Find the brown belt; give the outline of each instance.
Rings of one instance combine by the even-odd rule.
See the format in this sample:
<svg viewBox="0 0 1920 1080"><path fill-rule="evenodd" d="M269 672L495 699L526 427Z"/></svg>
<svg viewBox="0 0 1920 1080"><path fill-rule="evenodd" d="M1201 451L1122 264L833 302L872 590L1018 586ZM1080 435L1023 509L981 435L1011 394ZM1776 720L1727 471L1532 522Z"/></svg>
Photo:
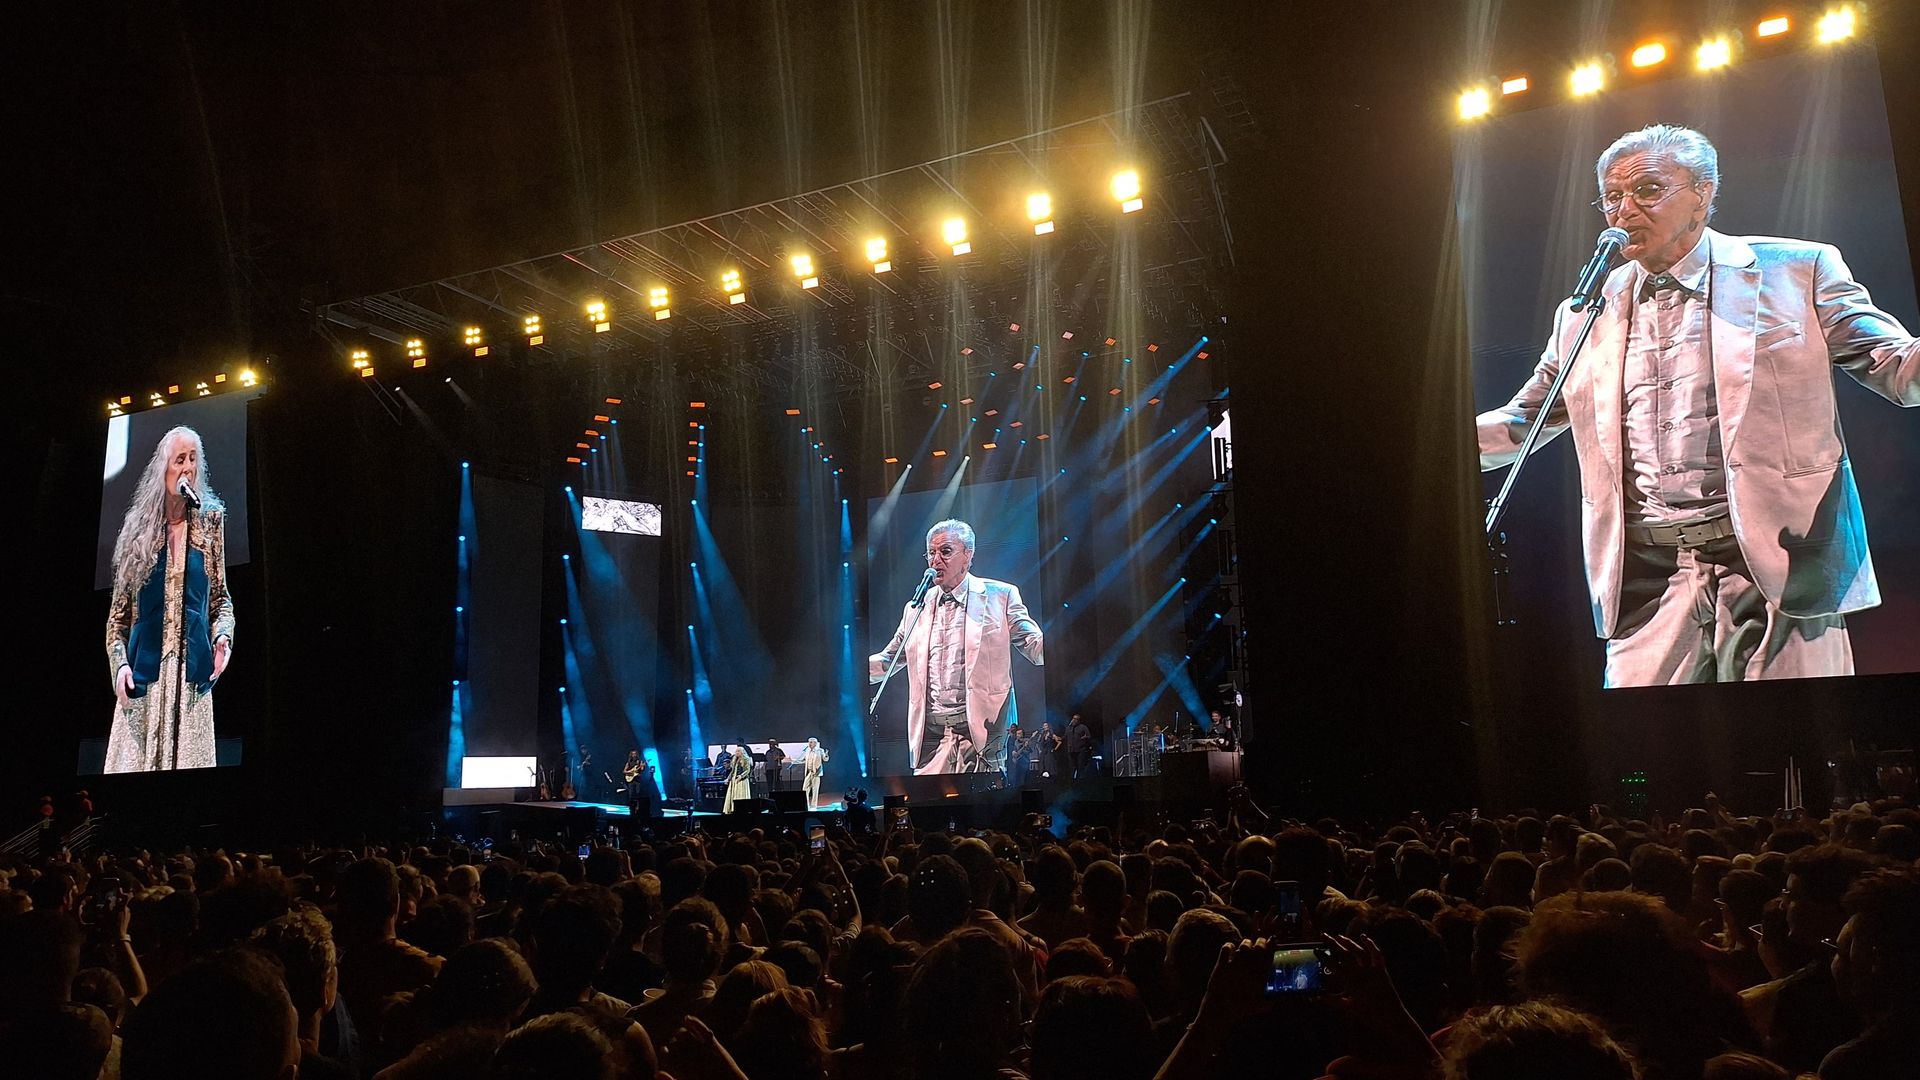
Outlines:
<svg viewBox="0 0 1920 1080"><path fill-rule="evenodd" d="M1686 549L1702 547L1715 541L1734 536L1734 528L1729 514L1705 522L1675 525L1626 526L1626 537L1636 544L1675 547Z"/></svg>

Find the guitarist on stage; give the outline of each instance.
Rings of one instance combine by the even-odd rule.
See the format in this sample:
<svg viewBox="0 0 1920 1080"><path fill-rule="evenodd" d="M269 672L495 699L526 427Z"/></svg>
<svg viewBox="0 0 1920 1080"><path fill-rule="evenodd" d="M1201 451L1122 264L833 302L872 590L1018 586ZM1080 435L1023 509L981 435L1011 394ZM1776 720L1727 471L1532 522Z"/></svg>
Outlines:
<svg viewBox="0 0 1920 1080"><path fill-rule="evenodd" d="M622 768L626 798L631 820L637 824L653 816L653 805L656 786L652 765L642 759L637 749L630 749L628 757Z"/></svg>

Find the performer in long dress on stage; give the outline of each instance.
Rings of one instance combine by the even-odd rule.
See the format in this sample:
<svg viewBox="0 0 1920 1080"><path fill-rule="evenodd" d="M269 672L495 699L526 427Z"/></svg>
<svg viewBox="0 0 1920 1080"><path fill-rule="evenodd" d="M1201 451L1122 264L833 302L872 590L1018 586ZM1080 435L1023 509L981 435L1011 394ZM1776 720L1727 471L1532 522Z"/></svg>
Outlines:
<svg viewBox="0 0 1920 1080"><path fill-rule="evenodd" d="M1598 210L1628 236L1622 265L1605 279L1603 309L1537 444L1571 430L1580 472L1586 570L1596 633L1605 640L1605 686L1624 686L1840 675L1854 672L1845 614L1877 606L1881 600L1834 390L1835 369L1897 405L1920 406L1920 342L1872 300L1833 246L1800 240L1723 234L1707 227L1720 184L1716 150L1703 134L1688 128L1655 125L1620 136L1597 160ZM1512 464L1584 317L1562 302L1541 360L1511 401L1476 418L1482 469Z"/></svg>
<svg viewBox="0 0 1920 1080"><path fill-rule="evenodd" d="M744 747L732 747L732 755L727 762L727 784L723 801L723 813L732 813L737 803L751 799L751 785L752 757Z"/></svg>
<svg viewBox="0 0 1920 1080"><path fill-rule="evenodd" d="M828 751L821 747L817 737L809 737L806 748L800 756L803 769L802 783L806 798L806 805L809 810L818 809L819 792L824 766L829 758Z"/></svg>
<svg viewBox="0 0 1920 1080"><path fill-rule="evenodd" d="M937 523L928 531L926 559L935 576L931 590L915 599L924 602L916 609L910 602L886 649L870 657L870 680L879 683L898 654L909 682L907 726L909 763L915 775L1004 771L1007 727L1017 716L1011 669L1011 651L1017 649L1035 666L1043 665L1043 635L1013 584L971 575L976 534L967 523L951 519Z"/></svg>
<svg viewBox="0 0 1920 1080"><path fill-rule="evenodd" d="M161 437L133 493L115 545L111 599L105 637L116 707L110 729L104 772L117 773L215 766L212 688L231 660L235 618L225 579L225 506L210 486L201 437L191 428L175 427Z"/></svg>

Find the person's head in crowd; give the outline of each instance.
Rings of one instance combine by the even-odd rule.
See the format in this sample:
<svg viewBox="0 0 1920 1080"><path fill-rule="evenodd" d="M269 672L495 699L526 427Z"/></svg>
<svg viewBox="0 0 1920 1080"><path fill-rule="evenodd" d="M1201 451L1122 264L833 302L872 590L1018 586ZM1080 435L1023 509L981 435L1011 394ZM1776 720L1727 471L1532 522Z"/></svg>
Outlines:
<svg viewBox="0 0 1920 1080"><path fill-rule="evenodd" d="M280 964L287 992L296 1012L302 1041L306 1049L314 1049L319 1036L321 1018L334 1007L338 981L337 956L330 925L317 908L303 905L277 917L254 933L252 943L275 958Z"/></svg>
<svg viewBox="0 0 1920 1080"><path fill-rule="evenodd" d="M1576 856L1578 839L1583 831L1576 818L1565 815L1554 815L1545 825L1543 839L1545 851L1549 858L1571 858Z"/></svg>
<svg viewBox="0 0 1920 1080"><path fill-rule="evenodd" d="M1480 901L1486 906L1530 907L1535 871L1533 864L1519 851L1504 851L1495 857L1482 881Z"/></svg>
<svg viewBox="0 0 1920 1080"><path fill-rule="evenodd" d="M758 872L752 867L735 863L721 863L707 873L700 894L715 904L734 926L740 925L750 911L753 892L758 886Z"/></svg>
<svg viewBox="0 0 1920 1080"><path fill-rule="evenodd" d="M1719 1054L1708 1060L1703 1067L1702 1080L1792 1080L1792 1074L1780 1065L1758 1054L1737 1051Z"/></svg>
<svg viewBox="0 0 1920 1080"><path fill-rule="evenodd" d="M1439 891L1427 887L1415 891L1409 896L1403 906L1405 910L1425 921L1430 921L1441 911L1449 906L1448 898Z"/></svg>
<svg viewBox="0 0 1920 1080"><path fill-rule="evenodd" d="M711 902L697 897L680 900L662 919L661 949L662 963L668 981L697 984L714 977L730 945L729 923Z"/></svg>
<svg viewBox="0 0 1920 1080"><path fill-rule="evenodd" d="M1168 937L1167 961L1177 1008L1185 1013L1197 1009L1223 945L1240 940L1242 935L1232 922L1218 912L1202 907L1183 912Z"/></svg>
<svg viewBox="0 0 1920 1080"><path fill-rule="evenodd" d="M1084 937L1065 940L1049 952L1045 968L1045 978L1049 981L1072 976L1094 976L1105 977L1111 973L1111 966L1104 952L1090 939Z"/></svg>
<svg viewBox="0 0 1920 1080"><path fill-rule="evenodd" d="M1461 1020L1451 1030L1442 1065L1444 1080L1640 1080L1644 1073L1635 1058L1594 1019L1576 1011L1541 1002L1497 1006Z"/></svg>
<svg viewBox="0 0 1920 1080"><path fill-rule="evenodd" d="M1022 1018L1021 988L1011 954L994 935L977 927L953 932L931 947L917 962L907 984L903 1026L910 1036L911 1072L921 1080L966 1080L995 1077L1020 1039Z"/></svg>
<svg viewBox="0 0 1920 1080"><path fill-rule="evenodd" d="M1291 826L1281 831L1274 839L1273 860L1274 864L1273 877L1275 881L1294 881L1298 883L1304 904L1311 904L1324 894L1331 882L1333 871L1333 857L1326 838L1319 832L1304 826Z"/></svg>
<svg viewBox="0 0 1920 1080"><path fill-rule="evenodd" d="M1529 815L1520 817L1514 824L1513 841L1514 850L1524 855L1530 856L1541 852L1545 837L1546 825L1539 817Z"/></svg>
<svg viewBox="0 0 1920 1080"><path fill-rule="evenodd" d="M762 956L765 961L779 967L791 987L812 991L819 988L823 975L823 964L821 958L814 948L799 940L786 940L769 947Z"/></svg>
<svg viewBox="0 0 1920 1080"><path fill-rule="evenodd" d="M1235 873L1249 870L1258 871L1272 879L1275 859L1276 845L1272 839L1257 833L1239 840L1230 850L1226 860L1226 865L1221 868L1223 873L1230 868Z"/></svg>
<svg viewBox="0 0 1920 1080"><path fill-rule="evenodd" d="M1583 875L1600 861L1607 859L1617 859L1619 854L1617 846L1603 835L1596 833L1581 833L1576 842L1574 857L1576 867Z"/></svg>
<svg viewBox="0 0 1920 1080"><path fill-rule="evenodd" d="M220 888L203 894L200 905L199 931L196 937L196 947L202 954L245 942L258 929L291 909L291 894L283 875L274 870L230 878Z"/></svg>
<svg viewBox="0 0 1920 1080"><path fill-rule="evenodd" d="M1276 891L1273 881L1266 873L1256 870L1240 870L1234 877L1228 891L1228 903L1235 908L1253 915L1264 913L1276 902Z"/></svg>
<svg viewBox="0 0 1920 1080"><path fill-rule="evenodd" d="M450 894L440 894L422 902L405 930L408 943L433 955L448 956L473 940L475 929L474 913L466 899Z"/></svg>
<svg viewBox="0 0 1920 1080"><path fill-rule="evenodd" d="M336 938L350 944L364 940L381 941L394 937L400 902L399 877L392 863L383 858L374 857L358 860L343 871L336 885Z"/></svg>
<svg viewBox="0 0 1920 1080"><path fill-rule="evenodd" d="M1149 1013L1135 987L1127 979L1079 975L1054 980L1043 991L1034 1016L1029 1040L1031 1080L1144 1080L1154 1074L1159 1054L1153 1043Z"/></svg>
<svg viewBox="0 0 1920 1080"><path fill-rule="evenodd" d="M1527 909L1514 906L1498 906L1486 909L1474 927L1470 968L1473 991L1473 1003L1477 1005L1513 1004L1519 1001L1516 979L1515 951L1518 939L1530 920L1532 914Z"/></svg>
<svg viewBox="0 0 1920 1080"><path fill-rule="evenodd" d="M1181 915L1186 909L1186 904L1180 896L1167 890L1157 889L1149 893L1146 899L1146 924L1148 928L1170 934Z"/></svg>
<svg viewBox="0 0 1920 1080"><path fill-rule="evenodd" d="M723 1043L728 1043L744 1022L752 1003L764 994L788 988L788 983L782 970L776 965L762 959L737 964L720 979L712 1002L701 1017Z"/></svg>
<svg viewBox="0 0 1920 1080"><path fill-rule="evenodd" d="M0 1074L44 1080L96 1080L111 1051L114 1025L105 1012L93 1004L73 1003L35 1009L19 1016L12 1024L0 1028Z"/></svg>
<svg viewBox="0 0 1920 1080"><path fill-rule="evenodd" d="M1920 832L1910 826L1902 824L1882 824L1876 831L1871 850L1882 858L1901 863L1912 863L1920 860Z"/></svg>
<svg viewBox="0 0 1920 1080"><path fill-rule="evenodd" d="M1805 848L1817 846L1820 839L1812 830L1798 826L1775 828L1769 835L1765 844L1765 851L1791 854Z"/></svg>
<svg viewBox="0 0 1920 1080"><path fill-rule="evenodd" d="M1423 843L1413 842L1401 845L1395 855L1395 871L1401 892L1409 895L1422 889L1439 890L1442 885L1442 871L1440 862L1435 852Z"/></svg>
<svg viewBox="0 0 1920 1080"><path fill-rule="evenodd" d="M798 989L786 988L766 993L752 1002L744 1022L728 1046L743 1072L754 1080L822 1080L826 1073L830 1052L825 1026L814 1011L812 998Z"/></svg>
<svg viewBox="0 0 1920 1080"><path fill-rule="evenodd" d="M1659 844L1643 843L1634 848L1630 856L1630 882L1632 890L1661 899L1676 914L1685 916L1689 909L1692 891L1691 875L1685 858L1676 850Z"/></svg>
<svg viewBox="0 0 1920 1080"><path fill-rule="evenodd" d="M468 903L470 907L479 907L484 901L484 893L481 887L481 868L470 864L451 867L448 873L445 894L456 897Z"/></svg>
<svg viewBox="0 0 1920 1080"><path fill-rule="evenodd" d="M920 860L913 870L908 891L908 911L915 932L923 942L932 942L965 923L974 907L968 874L952 856L936 855Z"/></svg>
<svg viewBox="0 0 1920 1080"><path fill-rule="evenodd" d="M834 937L835 929L826 914L817 910L797 910L787 924L786 939L804 943L813 950L824 968L835 959Z"/></svg>
<svg viewBox="0 0 1920 1080"><path fill-rule="evenodd" d="M1469 823L1467 832L1470 843L1470 853L1482 866L1488 865L1505 848L1499 822L1491 818L1475 817Z"/></svg>
<svg viewBox="0 0 1920 1080"><path fill-rule="evenodd" d="M1129 901L1124 874L1120 866L1111 860L1103 859L1091 862L1082 874L1080 886L1082 905L1090 924L1097 929L1117 925L1124 915Z"/></svg>
<svg viewBox="0 0 1920 1080"><path fill-rule="evenodd" d="M489 1075L494 1080L616 1080L614 1047L591 1020L573 1012L559 1012L538 1017L517 1028L504 1039L495 1053Z"/></svg>
<svg viewBox="0 0 1920 1080"><path fill-rule="evenodd" d="M1148 930L1127 939L1118 971L1132 982L1152 1016L1157 1020L1169 1014L1173 1006L1173 989L1167 963L1168 934L1158 930Z"/></svg>
<svg viewBox="0 0 1920 1080"><path fill-rule="evenodd" d="M209 894L214 892L230 883L234 877L234 866L232 860L223 852L217 852L197 860L192 873L196 892L204 898Z"/></svg>
<svg viewBox="0 0 1920 1080"><path fill-rule="evenodd" d="M1920 1004L1920 872L1910 868L1879 869L1857 879L1842 899L1847 919L1835 942L1832 971L1837 988L1873 1018Z"/></svg>
<svg viewBox="0 0 1920 1080"><path fill-rule="evenodd" d="M1787 920L1787 901L1784 896L1774 895L1762 906L1757 947L1758 955L1770 976L1777 979L1805 965L1812 954L1810 949L1803 948L1792 940Z"/></svg>
<svg viewBox="0 0 1920 1080"><path fill-rule="evenodd" d="M1721 876L1718 886L1718 897L1721 902L1722 930L1729 947L1754 948L1757 944L1748 928L1761 924L1763 909L1769 900L1779 895L1779 889L1757 871L1734 869Z"/></svg>
<svg viewBox="0 0 1920 1080"><path fill-rule="evenodd" d="M662 885L661 900L664 907L670 908L683 900L700 894L706 877L706 869L702 863L684 854L668 859L660 874Z"/></svg>
<svg viewBox="0 0 1920 1080"><path fill-rule="evenodd" d="M572 885L551 898L532 917L530 963L540 988L539 999L546 1009L562 1008L587 998L620 930L619 908L610 890L599 885Z"/></svg>
<svg viewBox="0 0 1920 1080"><path fill-rule="evenodd" d="M219 1076L242 1080L291 1080L297 1074L300 1057L295 1011L276 961L258 950L237 947L200 960L153 989L125 1025L121 1058L122 1080L168 1080Z"/></svg>
<svg viewBox="0 0 1920 1080"><path fill-rule="evenodd" d="M72 983L80 968L82 933L78 922L64 912L36 909L0 921L0 982L0 1027L20 1016L65 1005L69 1002Z"/></svg>
<svg viewBox="0 0 1920 1080"><path fill-rule="evenodd" d="M116 1031L125 1020L128 1004L123 984L112 970L101 967L82 968L72 980L71 1001L75 1004L93 1005L102 1011Z"/></svg>
<svg viewBox="0 0 1920 1080"><path fill-rule="evenodd" d="M1469 856L1455 859L1447 868L1441 892L1451 900L1475 902L1480 895L1488 865L1475 857Z"/></svg>
<svg viewBox="0 0 1920 1080"><path fill-rule="evenodd" d="M1518 943L1518 985L1531 1000L1553 1000L1591 1014L1635 1046L1646 1064L1681 1076L1696 1072L1703 1061L1728 1045L1751 1045L1754 1039L1735 999L1713 987L1689 926L1658 900L1638 893L1614 891L1565 894L1539 904Z"/></svg>
<svg viewBox="0 0 1920 1080"><path fill-rule="evenodd" d="M626 872L619 850L611 847L593 847L583 865L583 879L588 883L610 888L621 880Z"/></svg>
<svg viewBox="0 0 1920 1080"><path fill-rule="evenodd" d="M1147 896L1152 890L1151 881L1152 861L1151 857L1141 852L1130 852L1120 856L1119 864L1127 883L1127 894L1143 907Z"/></svg>
<svg viewBox="0 0 1920 1080"><path fill-rule="evenodd" d="M1034 904L1041 907L1071 907L1075 897L1077 874L1072 858L1064 848L1050 845L1041 849L1035 857L1027 878L1034 888Z"/></svg>
<svg viewBox="0 0 1920 1080"><path fill-rule="evenodd" d="M1632 874L1630 866L1624 861L1616 858L1606 858L1598 861L1586 870L1582 878L1582 886L1586 891L1603 892L1628 890L1632 884Z"/></svg>
<svg viewBox="0 0 1920 1080"><path fill-rule="evenodd" d="M1872 858L1862 852L1832 844L1798 849L1788 856L1785 895L1789 934L1794 942L1803 948L1811 948L1839 933L1847 918L1842 901L1851 884L1873 868Z"/></svg>
<svg viewBox="0 0 1920 1080"><path fill-rule="evenodd" d="M505 938L486 938L474 942L448 956L431 988L430 1018L435 1028L478 1027L505 1033L519 1020L538 989L531 968L515 947Z"/></svg>

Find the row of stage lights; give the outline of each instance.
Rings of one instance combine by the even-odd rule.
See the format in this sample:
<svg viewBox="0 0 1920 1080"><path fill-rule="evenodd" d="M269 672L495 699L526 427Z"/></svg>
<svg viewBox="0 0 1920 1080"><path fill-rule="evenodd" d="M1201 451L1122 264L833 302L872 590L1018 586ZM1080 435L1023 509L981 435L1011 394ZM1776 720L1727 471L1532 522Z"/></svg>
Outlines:
<svg viewBox="0 0 1920 1080"><path fill-rule="evenodd" d="M159 407L194 398L207 397L234 387L251 388L258 385L258 375L250 368L243 368L236 377L224 372L217 373L208 380L199 380L191 384L177 383L169 384L164 392L157 390L151 391L137 403L135 395L122 395L106 402L108 417L124 416L127 412Z"/></svg>
<svg viewBox="0 0 1920 1080"><path fill-rule="evenodd" d="M1694 49L1695 68L1701 71L1713 71L1731 66L1742 43L1741 35L1727 32L1701 41ZM1573 97L1589 97L1606 89L1610 76L1618 73L1613 57L1578 64L1568 75L1568 88ZM1854 5L1832 8L1814 22L1814 38L1821 44L1833 45L1856 36L1860 17ZM1458 97L1458 116L1463 121L1476 121L1494 112L1497 91L1490 84L1467 88ZM1630 51L1627 62L1636 71L1649 71L1663 66L1673 55L1665 41L1648 41ZM1753 29L1755 41L1784 41L1794 28L1792 16L1779 15L1760 20ZM1498 81L1497 98L1504 99L1527 93L1534 88L1528 75L1515 75Z"/></svg>
<svg viewBox="0 0 1920 1080"><path fill-rule="evenodd" d="M1113 174L1109 189L1121 214L1135 214L1146 207L1139 171L1129 168ZM1054 233L1056 224L1053 198L1048 192L1034 192L1027 198L1027 217L1035 237ZM941 240L956 258L974 251L968 220L955 216L941 222ZM792 275L800 290L818 289L822 280L813 255L802 251L788 257ZM739 268L726 268L718 276L719 294L730 306L748 303L747 282ZM886 274L893 269L890 242L884 235L866 239L863 253L873 275ZM646 305L653 322L672 318L672 294L666 285L652 285L646 289ZM584 320L595 334L611 330L612 311L604 299L595 298L583 305ZM488 357L492 348L481 325L465 325L462 335L463 346L473 357ZM537 313L524 316L521 331L529 347L544 345L546 326L543 316ZM353 347L348 356L351 369L364 379L375 376L374 357L367 347ZM428 367L427 340L416 337L404 340L405 361L414 369Z"/></svg>

